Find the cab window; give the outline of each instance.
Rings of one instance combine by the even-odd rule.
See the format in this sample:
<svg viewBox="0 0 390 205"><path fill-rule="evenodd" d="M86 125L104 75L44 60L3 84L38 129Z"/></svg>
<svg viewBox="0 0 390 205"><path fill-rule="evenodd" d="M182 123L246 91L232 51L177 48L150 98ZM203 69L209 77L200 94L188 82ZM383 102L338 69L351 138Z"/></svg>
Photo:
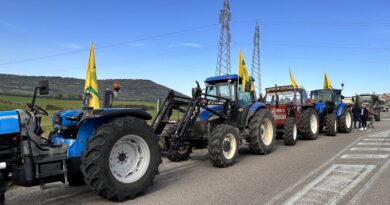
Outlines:
<svg viewBox="0 0 390 205"><path fill-rule="evenodd" d="M214 85L208 85L207 88L206 93L209 95L211 95L226 98L230 99L231 97L231 88L232 86L228 84L218 84ZM214 100L218 101L219 100L215 97L209 96L205 97L209 100Z"/></svg>
<svg viewBox="0 0 390 205"><path fill-rule="evenodd" d="M240 107L244 107L248 105L248 104L252 104L253 102L252 96L252 92L243 92L243 90L242 85L239 85L239 97L238 95L239 99L238 98Z"/></svg>

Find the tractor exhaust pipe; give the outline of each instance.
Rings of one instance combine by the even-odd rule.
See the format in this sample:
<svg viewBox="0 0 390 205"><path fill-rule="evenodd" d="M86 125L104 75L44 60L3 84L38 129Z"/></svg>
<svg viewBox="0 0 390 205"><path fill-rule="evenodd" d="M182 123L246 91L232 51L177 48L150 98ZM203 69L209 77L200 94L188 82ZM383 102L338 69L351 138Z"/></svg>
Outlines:
<svg viewBox="0 0 390 205"><path fill-rule="evenodd" d="M0 162L0 170L6 169L7 165L6 167L6 162Z"/></svg>

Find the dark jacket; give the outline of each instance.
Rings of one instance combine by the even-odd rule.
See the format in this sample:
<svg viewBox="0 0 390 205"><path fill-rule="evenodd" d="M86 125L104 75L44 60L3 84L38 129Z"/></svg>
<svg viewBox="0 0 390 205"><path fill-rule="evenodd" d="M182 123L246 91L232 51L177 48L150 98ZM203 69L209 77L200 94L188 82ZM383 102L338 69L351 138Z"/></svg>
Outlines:
<svg viewBox="0 0 390 205"><path fill-rule="evenodd" d="M367 108L363 108L363 113L362 110L360 112L361 118L366 118L367 120L368 116L368 109Z"/></svg>
<svg viewBox="0 0 390 205"><path fill-rule="evenodd" d="M359 107L360 106L355 105L352 109L352 111L354 119L360 119L360 118L361 112L360 114L361 111Z"/></svg>

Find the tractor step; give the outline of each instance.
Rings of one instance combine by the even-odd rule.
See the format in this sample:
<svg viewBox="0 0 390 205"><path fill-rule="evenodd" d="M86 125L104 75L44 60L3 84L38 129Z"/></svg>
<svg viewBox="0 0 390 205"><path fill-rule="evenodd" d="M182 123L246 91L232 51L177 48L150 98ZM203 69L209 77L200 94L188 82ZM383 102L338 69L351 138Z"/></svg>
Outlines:
<svg viewBox="0 0 390 205"><path fill-rule="evenodd" d="M66 154L55 154L53 155L49 155L41 157L38 157L34 158L35 167L36 171L35 177L36 179L40 179L49 177L54 176L65 175L66 173L66 165L65 167L66 159Z"/></svg>

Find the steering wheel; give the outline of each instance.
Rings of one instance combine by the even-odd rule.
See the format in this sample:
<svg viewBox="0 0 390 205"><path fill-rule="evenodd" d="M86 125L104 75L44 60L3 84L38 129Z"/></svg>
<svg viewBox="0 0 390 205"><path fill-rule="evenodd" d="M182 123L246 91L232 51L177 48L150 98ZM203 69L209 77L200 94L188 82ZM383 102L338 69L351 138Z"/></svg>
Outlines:
<svg viewBox="0 0 390 205"><path fill-rule="evenodd" d="M31 103L27 103L27 106L33 111L35 111L39 114L46 116L48 116L48 112L42 108L36 105L32 105Z"/></svg>

